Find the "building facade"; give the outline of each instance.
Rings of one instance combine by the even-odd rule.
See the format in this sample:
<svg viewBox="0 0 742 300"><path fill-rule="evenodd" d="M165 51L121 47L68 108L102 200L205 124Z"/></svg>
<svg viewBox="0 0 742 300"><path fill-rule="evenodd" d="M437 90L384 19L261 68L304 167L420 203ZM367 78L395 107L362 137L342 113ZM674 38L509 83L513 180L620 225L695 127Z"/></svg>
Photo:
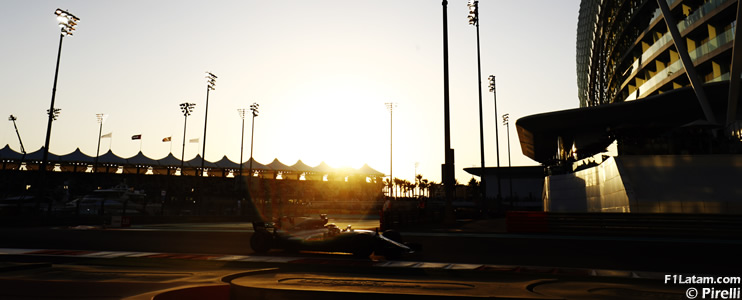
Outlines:
<svg viewBox="0 0 742 300"><path fill-rule="evenodd" d="M742 188L736 181L742 174L742 115L740 111L740 78L742 74L742 39L737 21L742 14L738 0L583 0L580 6L576 44L576 62L579 108L521 117L516 123L523 153L547 167L543 200L546 211L587 212L695 213L742 213ZM618 157L605 156L606 149L614 142L617 146Z"/></svg>
<svg viewBox="0 0 742 300"><path fill-rule="evenodd" d="M541 163L551 165L582 159L603 152L612 142L617 142L619 154L653 155L741 153L740 75L742 71L742 55L737 20L740 13L737 0L583 0L581 4L576 39L576 67L580 108L529 116L520 119L516 124L524 154Z"/></svg>
<svg viewBox="0 0 742 300"><path fill-rule="evenodd" d="M687 68L695 69L701 84L729 80L733 45L736 26L737 0L666 0L670 15L665 16L656 0L616 0L610 1L586 0L581 3L577 37L577 66L580 106L584 107L635 100L691 85L680 55L684 47L693 65ZM666 23L676 24L679 36L675 38Z"/></svg>

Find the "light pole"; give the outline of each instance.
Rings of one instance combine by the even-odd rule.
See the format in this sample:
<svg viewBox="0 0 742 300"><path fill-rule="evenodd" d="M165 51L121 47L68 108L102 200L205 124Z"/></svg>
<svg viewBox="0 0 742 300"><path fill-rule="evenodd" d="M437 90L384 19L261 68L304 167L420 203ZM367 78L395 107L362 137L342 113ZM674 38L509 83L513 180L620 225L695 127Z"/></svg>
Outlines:
<svg viewBox="0 0 742 300"><path fill-rule="evenodd" d="M58 114L59 110L54 108L56 90L61 53L63 38L66 36L72 36L76 26L80 19L68 12L58 8L55 10L61 31L58 50L52 94L50 107L47 114L49 114L42 163L40 169L42 179L43 178L48 161L48 155L52 124Z"/></svg>
<svg viewBox="0 0 742 300"><path fill-rule="evenodd" d="M242 120L241 141L240 154L238 180L240 186L241 186L242 168L243 161L244 135L244 124L246 112L246 109L242 108L238 109L237 110L239 115Z"/></svg>
<svg viewBox="0 0 742 300"><path fill-rule="evenodd" d="M474 25L476 27L477 47L477 57L478 65L477 63L478 75L477 74L478 82L478 91L480 136L480 144L481 170L482 174L480 180L481 182L480 187L481 196L483 200L487 197L485 191L486 188L484 172L485 166L484 133L483 132L483 117L482 84L480 42L478 15L478 0L469 0L468 5L469 11L468 20L470 25Z"/></svg>
<svg viewBox="0 0 742 300"><path fill-rule="evenodd" d="M99 130L97 148L96 157L94 163L93 173L97 172L97 166L98 162L100 145L102 130L102 126L106 116L105 114L99 113L100 114L96 114L97 121L99 124Z"/></svg>
<svg viewBox="0 0 742 300"><path fill-rule="evenodd" d="M498 192L497 196L498 204L501 199L501 181L499 171L500 166L499 145L499 141L498 126L495 126L496 132L495 130L496 136L496 147L497 167L498 173L497 171ZM495 118L497 115L496 88L495 77L494 75L489 75L488 79L489 81L489 91L493 93L494 97Z"/></svg>
<svg viewBox="0 0 742 300"><path fill-rule="evenodd" d="M452 224L454 221L452 201L453 203L455 178L454 171L454 151L451 147L450 138L450 104L449 77L448 54L448 41L447 18L447 0L442 0L443 12L443 46L444 90L444 152L445 162L442 168L442 179L444 186L446 200L445 217L446 224Z"/></svg>
<svg viewBox="0 0 742 300"><path fill-rule="evenodd" d="M183 142L181 160L181 166L180 168L181 172L181 176L184 176L184 155L185 145L186 135L187 121L187 117L191 114L194 109L196 104L192 103L185 102L180 104L180 108L182 112L184 115L184 129Z"/></svg>
<svg viewBox="0 0 742 300"><path fill-rule="evenodd" d="M253 158L253 153L254 131L254 123L255 117L257 117L259 113L259 104L257 103L252 103L249 108L252 112L252 116L251 135L251 142L250 157L249 170L248 185L248 189L252 188L251 187L251 179L253 176L252 166Z"/></svg>
<svg viewBox="0 0 742 300"><path fill-rule="evenodd" d="M217 78L217 76L210 72L206 72L207 84L206 106L205 107L205 119L204 128L203 147L202 154L201 169L200 173L202 177L203 175L205 158L206 140L206 134L208 114L209 94L209 90L215 90L215 81Z"/></svg>
<svg viewBox="0 0 742 300"><path fill-rule="evenodd" d="M22 154L21 163L22 163L25 158L26 152L22 142L20 134L15 121L18 120L16 119L18 118L11 114L9 117L9 121L12 121L19 140L20 145L20 149L23 155ZM19 166L20 168L20 163Z"/></svg>
<svg viewBox="0 0 742 300"><path fill-rule="evenodd" d="M392 169L393 145L393 110L397 105L398 104L391 102L385 103L385 104L390 113L390 172L389 195L392 196L393 194L393 186L394 184L393 179L394 181Z"/></svg>
<svg viewBox="0 0 742 300"><path fill-rule="evenodd" d="M511 166L510 144L509 131L509 114L507 113L502 116L503 120L503 124L506 126L508 146L508 167L509 182L511 207L512 207L513 201L512 181Z"/></svg>

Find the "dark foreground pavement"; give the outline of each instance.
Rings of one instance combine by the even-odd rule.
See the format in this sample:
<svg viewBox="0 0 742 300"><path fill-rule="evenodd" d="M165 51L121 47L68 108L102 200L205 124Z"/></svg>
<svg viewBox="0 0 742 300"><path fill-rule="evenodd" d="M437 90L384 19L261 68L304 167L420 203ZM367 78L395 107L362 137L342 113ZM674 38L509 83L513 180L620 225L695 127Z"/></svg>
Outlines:
<svg viewBox="0 0 742 300"><path fill-rule="evenodd" d="M602 274L580 269L563 270L559 273L552 269L517 270L513 268L488 270L484 269L465 270L430 268L372 267L365 261L342 259L327 261L320 267L315 260L312 264L279 264L277 268L270 268L268 263L206 260L202 261L154 258L73 259L49 256L19 256L5 255L5 262L0 265L0 299L128 299L133 300L156 299L160 300L179 299L371 299L455 299L478 298L515 299L685 299L686 286L664 284L661 274L630 274L601 270ZM27 262L7 262L13 259Z"/></svg>
<svg viewBox="0 0 742 300"><path fill-rule="evenodd" d="M228 252L247 248L248 233L241 224L216 229L203 225L194 228L183 224L154 228L140 228L134 231L93 229L89 230L4 230L0 248L0 299L258 299L409 299L460 299L481 297L507 299L689 299L686 294L693 289L714 288L721 291L737 288L741 285L687 285L665 284L665 276L741 275L738 258L740 241L625 239L610 238L604 243L597 237L499 236L496 224L473 222L448 230L462 236L437 235L440 231L407 233L410 238L424 240L440 253L440 257L427 254L416 261L387 261L374 256L372 260L351 259L341 255L323 255L311 254L286 257L286 253L272 252L267 255L254 255L250 252ZM192 253L167 253L168 249L186 249ZM497 256L518 258L507 264ZM635 268L656 261L651 268ZM558 258L571 258L572 262L563 262ZM433 262L429 258L447 258ZM697 299L709 299L697 294Z"/></svg>

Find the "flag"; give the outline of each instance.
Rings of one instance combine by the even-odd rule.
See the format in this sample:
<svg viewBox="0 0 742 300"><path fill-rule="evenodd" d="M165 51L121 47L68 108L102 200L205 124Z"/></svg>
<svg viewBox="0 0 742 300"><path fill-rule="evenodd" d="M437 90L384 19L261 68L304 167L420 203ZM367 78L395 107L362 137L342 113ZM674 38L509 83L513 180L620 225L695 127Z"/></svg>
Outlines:
<svg viewBox="0 0 742 300"><path fill-rule="evenodd" d="M199 142L199 138L194 138L196 139L191 139L190 138L189 143L197 143Z"/></svg>
<svg viewBox="0 0 742 300"><path fill-rule="evenodd" d="M173 137L169 136L171 137L166 137L162 139L162 142L171 142L171 138Z"/></svg>
<svg viewBox="0 0 742 300"><path fill-rule="evenodd" d="M134 135L130 138L133 140L141 140L142 136L141 134L137 134L139 135Z"/></svg>
<svg viewBox="0 0 742 300"><path fill-rule="evenodd" d="M99 138L112 138L112 132L109 132L109 133L103 135Z"/></svg>

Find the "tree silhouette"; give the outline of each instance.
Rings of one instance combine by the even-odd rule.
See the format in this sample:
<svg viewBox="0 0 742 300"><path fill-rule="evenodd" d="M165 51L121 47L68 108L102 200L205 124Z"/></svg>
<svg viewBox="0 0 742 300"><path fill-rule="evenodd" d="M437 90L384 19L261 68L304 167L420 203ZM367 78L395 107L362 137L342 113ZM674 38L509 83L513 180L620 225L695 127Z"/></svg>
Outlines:
<svg viewBox="0 0 742 300"><path fill-rule="evenodd" d="M424 196L425 196L425 192L427 189L427 195L429 198L430 194L429 189L430 185L428 179L420 179L420 188L422 189L423 195ZM422 177L421 174L420 177Z"/></svg>
<svg viewBox="0 0 742 300"><path fill-rule="evenodd" d="M422 174L417 174L415 178L415 186L417 189L417 195L420 196L421 194L421 188Z"/></svg>

